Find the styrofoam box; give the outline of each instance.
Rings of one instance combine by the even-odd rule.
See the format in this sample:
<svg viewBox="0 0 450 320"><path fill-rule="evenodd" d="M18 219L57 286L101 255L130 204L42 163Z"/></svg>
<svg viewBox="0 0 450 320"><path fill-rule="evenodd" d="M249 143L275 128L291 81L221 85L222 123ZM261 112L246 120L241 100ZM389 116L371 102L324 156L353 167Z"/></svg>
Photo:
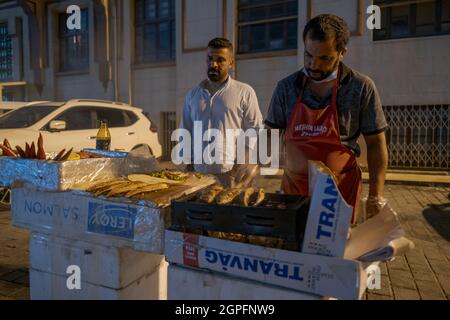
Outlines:
<svg viewBox="0 0 450 320"><path fill-rule="evenodd" d="M28 229L35 232L48 234L71 239L82 239L89 242L121 248L126 247L153 253L162 254L164 246L164 231L168 214L168 208L155 208L153 204L145 201L137 203L123 198L114 198L108 199L92 197L92 195L75 191L66 192L54 191L45 191L24 187L12 188L12 205L11 210L13 226Z"/></svg>
<svg viewBox="0 0 450 320"><path fill-rule="evenodd" d="M113 179L128 175L133 173L148 172L154 171L159 169L159 165L156 159L152 156L149 157L130 156L123 158L99 158L57 162L59 161L45 161L32 159L12 158L4 157L0 158L0 185L10 187L19 181L28 185L48 190L66 190L77 184L93 181L97 179Z"/></svg>
<svg viewBox="0 0 450 320"><path fill-rule="evenodd" d="M309 294L274 286L268 285L253 281L229 276L218 273L171 264L168 269L168 281L167 296L169 300L268 300L317 300L322 298L320 296Z"/></svg>
<svg viewBox="0 0 450 320"><path fill-rule="evenodd" d="M30 244L29 248L30 256L30 267L36 270L50 273L61 276L66 276L68 267L74 265L80 267L82 280L90 284L103 286L114 289L122 289L138 279L143 275L150 274L157 270L165 256L142 252L138 252L127 248L121 249L109 246L104 246L77 240L71 240L43 234L33 233L30 238Z"/></svg>
<svg viewBox="0 0 450 320"><path fill-rule="evenodd" d="M32 300L70 300L74 299L81 300L165 300L167 297L167 264L164 260L158 269L151 274L144 275L123 289L118 290L91 284L82 281L80 290L74 289L70 291L67 287L67 277L53 274L37 270L30 268L30 294Z"/></svg>

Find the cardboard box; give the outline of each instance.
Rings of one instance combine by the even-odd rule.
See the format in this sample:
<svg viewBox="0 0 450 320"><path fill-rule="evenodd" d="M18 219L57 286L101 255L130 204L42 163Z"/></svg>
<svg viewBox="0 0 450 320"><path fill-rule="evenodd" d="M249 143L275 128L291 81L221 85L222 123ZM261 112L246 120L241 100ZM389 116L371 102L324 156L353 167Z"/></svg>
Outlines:
<svg viewBox="0 0 450 320"><path fill-rule="evenodd" d="M414 248L414 244L405 237L397 215L390 206L386 205L379 214L353 229L349 234L349 239L346 243L344 258L309 254L264 247L214 238L183 233L170 230L166 230L165 245L165 252L166 258L169 262L196 268L205 269L215 272L225 274L322 296L343 299L359 299L366 288L368 280L370 284L376 283L382 280L375 278L381 274L378 268L379 261L388 261L397 255L401 255Z"/></svg>
<svg viewBox="0 0 450 320"><path fill-rule="evenodd" d="M168 264L163 261L158 269L151 274L144 275L129 285L119 290L91 284L82 281L80 290L75 289L69 290L67 286L67 276L57 275L37 270L30 268L30 295L32 300L70 300L74 299L79 300L167 300L167 270Z"/></svg>
<svg viewBox="0 0 450 320"><path fill-rule="evenodd" d="M165 255L168 262L212 271L269 284L326 297L332 297L340 299L359 299L366 288L367 275L364 269L369 266L355 260L347 260L342 258L330 257L276 249L196 235L167 230L165 238Z"/></svg>
<svg viewBox="0 0 450 320"><path fill-rule="evenodd" d="M321 162L309 161L309 177L311 200L302 248L301 252L306 253L336 257L343 257L351 223L353 207L347 204L339 191L334 177L330 170Z"/></svg>
<svg viewBox="0 0 450 320"><path fill-rule="evenodd" d="M166 223L165 218L169 218L168 208L154 208L152 203L144 201L134 202L123 198L101 199L93 197L89 194L76 191L65 192L55 191L41 191L31 188L20 187L12 189L12 201L11 212L13 225L31 230L35 232L53 235L69 239L81 239L85 241L119 248L128 247L137 250L160 254L163 254L164 238L164 232Z"/></svg>
<svg viewBox="0 0 450 320"><path fill-rule="evenodd" d="M120 289L126 287L144 275L151 274L158 269L160 265L164 260L164 256L145 252L139 252L129 249L120 249L109 246L104 246L77 240L71 240L43 234L39 234L33 233L30 238L29 252L30 260L30 267L35 270L49 273L65 277L69 266L79 266L81 275L84 282L113 289Z"/></svg>
<svg viewBox="0 0 450 320"><path fill-rule="evenodd" d="M169 300L317 300L322 298L320 296L304 293L276 286L262 284L258 282L198 269L194 269L176 265L169 265L168 272L168 283L167 296Z"/></svg>

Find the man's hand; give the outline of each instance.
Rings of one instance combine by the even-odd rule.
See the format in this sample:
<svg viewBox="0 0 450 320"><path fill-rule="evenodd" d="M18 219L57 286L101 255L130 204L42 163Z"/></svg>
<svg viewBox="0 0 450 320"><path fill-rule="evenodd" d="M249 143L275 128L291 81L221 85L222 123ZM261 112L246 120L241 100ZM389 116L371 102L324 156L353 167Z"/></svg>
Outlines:
<svg viewBox="0 0 450 320"><path fill-rule="evenodd" d="M249 185L257 174L258 174L259 170L259 166L255 164L236 164L233 168L230 173L230 175L234 177L234 180L235 184L239 184L243 186L244 187Z"/></svg>
<svg viewBox="0 0 450 320"><path fill-rule="evenodd" d="M388 154L385 136L384 132L373 135L364 136L367 147L367 160L369 172L369 193L368 200L366 204L366 215L368 219L378 214L387 201L384 198L384 186L386 173L388 165Z"/></svg>

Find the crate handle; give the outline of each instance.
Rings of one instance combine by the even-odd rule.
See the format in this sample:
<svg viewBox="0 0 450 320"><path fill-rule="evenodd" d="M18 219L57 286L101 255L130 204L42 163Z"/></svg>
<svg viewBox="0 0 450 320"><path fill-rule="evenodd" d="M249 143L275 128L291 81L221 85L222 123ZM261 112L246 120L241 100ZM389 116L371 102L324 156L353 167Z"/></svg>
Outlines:
<svg viewBox="0 0 450 320"><path fill-rule="evenodd" d="M190 220L197 220L212 221L212 213L207 211L198 211L189 209L185 212L187 213L187 218Z"/></svg>
<svg viewBox="0 0 450 320"><path fill-rule="evenodd" d="M274 227L274 224L268 221L260 221L253 219L251 219L244 222L244 223L249 226L254 226L267 227Z"/></svg>

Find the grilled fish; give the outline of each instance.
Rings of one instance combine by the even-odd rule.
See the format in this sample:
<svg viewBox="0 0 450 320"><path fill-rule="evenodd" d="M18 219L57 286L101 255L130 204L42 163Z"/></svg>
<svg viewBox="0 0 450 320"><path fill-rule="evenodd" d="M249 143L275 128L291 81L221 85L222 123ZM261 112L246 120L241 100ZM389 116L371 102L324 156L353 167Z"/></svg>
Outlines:
<svg viewBox="0 0 450 320"><path fill-rule="evenodd" d="M258 193L256 201L253 205L253 207L256 207L262 203L265 197L265 192L263 188L260 188L258 191Z"/></svg>
<svg viewBox="0 0 450 320"><path fill-rule="evenodd" d="M95 190L95 196L98 196L103 195L109 193L112 189L117 188L123 187L130 184L132 182L125 180L124 180L119 183L113 185L109 185Z"/></svg>
<svg viewBox="0 0 450 320"><path fill-rule="evenodd" d="M199 197L200 201L207 203L212 203L218 194L224 190L223 186L216 184L204 190Z"/></svg>
<svg viewBox="0 0 450 320"><path fill-rule="evenodd" d="M223 191L218 195L216 200L217 204L221 205L228 204L234 201L234 200L242 191L242 189L240 188L231 188Z"/></svg>
<svg viewBox="0 0 450 320"><path fill-rule="evenodd" d="M251 195L255 192L255 189L252 187L248 187L250 188L246 188L240 195L240 204L245 205L243 206L248 206L249 204L250 199Z"/></svg>
<svg viewBox="0 0 450 320"><path fill-rule="evenodd" d="M147 184L143 182L132 182L131 184L120 186L117 188L112 189L107 195L107 197L117 196L118 195L123 194L137 190L142 187L147 186Z"/></svg>
<svg viewBox="0 0 450 320"><path fill-rule="evenodd" d="M103 181L95 182L85 190L88 192L94 192L99 189L110 186L115 186L113 185L119 184L127 180L105 180L107 181L101 180Z"/></svg>
<svg viewBox="0 0 450 320"><path fill-rule="evenodd" d="M149 185L130 191L124 196L127 197L132 197L141 194L150 192L154 192L166 189L170 188L169 187L169 185L165 183L156 183L158 184Z"/></svg>

